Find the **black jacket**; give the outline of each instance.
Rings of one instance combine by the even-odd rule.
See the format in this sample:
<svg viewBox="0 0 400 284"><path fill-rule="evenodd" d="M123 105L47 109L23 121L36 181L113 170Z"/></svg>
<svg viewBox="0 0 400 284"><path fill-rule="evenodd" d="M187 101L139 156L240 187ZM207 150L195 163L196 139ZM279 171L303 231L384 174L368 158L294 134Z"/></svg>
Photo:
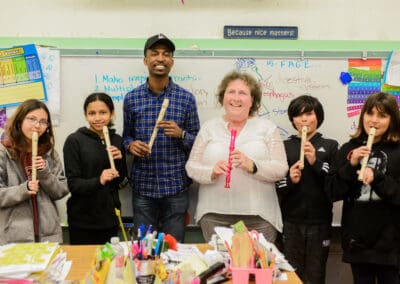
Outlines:
<svg viewBox="0 0 400 284"><path fill-rule="evenodd" d="M321 133L316 133L310 140L316 151L316 162L311 166L305 157L300 183L292 184L288 171L286 178L277 183L277 191L280 201L283 220L298 224L330 224L332 220L332 203L329 198L324 189L325 178L328 172L330 165L333 160L338 149L338 144L335 140L323 138ZM300 153L301 139L293 134L289 139L284 141L289 167L290 167L299 160Z"/></svg>
<svg viewBox="0 0 400 284"><path fill-rule="evenodd" d="M400 178L400 144L391 144L379 142L373 145L367 166L374 169L374 180L370 186L363 185L358 179L357 170L361 169L359 165L353 167L348 160L352 150L364 145L367 137L363 139L352 139L341 147L330 171L326 188L333 201L338 200L343 200L342 221L342 246L344 251L343 260L350 263L355 262L388 265L397 265L400 232L399 230Z"/></svg>
<svg viewBox="0 0 400 284"><path fill-rule="evenodd" d="M110 143L119 148L123 155L123 159L119 160L115 160L115 166L119 173L119 177L108 183L103 186L100 182L100 176L103 170L110 168L110 164L105 144L97 134L85 127L82 127L72 134L68 136L65 142L63 150L65 170L71 195L67 202L68 223L73 226L91 229L103 229L112 228L118 225L118 220L115 214L115 208L121 208L118 191L125 184L127 171L122 137L115 133L114 129L109 129Z"/></svg>

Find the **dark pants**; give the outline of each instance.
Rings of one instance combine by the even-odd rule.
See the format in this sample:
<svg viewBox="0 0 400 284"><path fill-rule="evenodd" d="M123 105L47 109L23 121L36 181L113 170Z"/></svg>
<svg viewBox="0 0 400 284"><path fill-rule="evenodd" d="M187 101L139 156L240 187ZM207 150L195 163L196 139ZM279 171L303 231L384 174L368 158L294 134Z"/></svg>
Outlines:
<svg viewBox="0 0 400 284"><path fill-rule="evenodd" d="M189 204L189 196L187 190L176 195L160 198L153 198L145 197L135 193L132 194L133 202L133 214L134 224L137 229L142 224L147 226L151 224L158 232L162 232L174 236L179 242L183 242L184 238L184 234L186 214Z"/></svg>
<svg viewBox="0 0 400 284"><path fill-rule="evenodd" d="M351 265L354 283L355 284L399 284L398 267L394 266L383 265L362 263L352 263Z"/></svg>
<svg viewBox="0 0 400 284"><path fill-rule="evenodd" d="M274 226L267 221L263 219L257 215L240 215L226 214L208 213L203 215L199 222L202 230L203 236L206 242L210 241L213 234L215 234L214 227L229 227L234 224L241 220L244 222L249 231L255 230L259 233L262 233L266 239L272 243L274 243L277 235L277 231Z"/></svg>
<svg viewBox="0 0 400 284"><path fill-rule="evenodd" d="M100 230L94 229L80 228L69 225L69 232L70 244L105 244L106 242L110 242L111 237L118 236L118 227L107 229L98 229Z"/></svg>
<svg viewBox="0 0 400 284"><path fill-rule="evenodd" d="M291 265L295 268L298 275L305 284L309 283L316 284L325 283L326 265L329 249L331 234L331 225L329 224L314 225L296 224L288 222L284 222L283 231L283 240L284 254Z"/></svg>

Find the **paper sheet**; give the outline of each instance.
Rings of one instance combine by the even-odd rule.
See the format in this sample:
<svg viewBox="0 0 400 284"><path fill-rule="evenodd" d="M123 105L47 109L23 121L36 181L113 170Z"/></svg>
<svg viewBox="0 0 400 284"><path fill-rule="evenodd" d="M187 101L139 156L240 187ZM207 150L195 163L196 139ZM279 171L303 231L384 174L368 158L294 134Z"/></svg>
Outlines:
<svg viewBox="0 0 400 284"><path fill-rule="evenodd" d="M400 51L393 51L390 56L387 63L384 79L384 82L389 85L396 86L400 86Z"/></svg>
<svg viewBox="0 0 400 284"><path fill-rule="evenodd" d="M44 271L48 265L52 257L59 246L58 243L51 243L45 242L43 243L13 243L1 246L0 247L0 277L6 278L9 277L14 278L18 277L25 278L32 273Z"/></svg>

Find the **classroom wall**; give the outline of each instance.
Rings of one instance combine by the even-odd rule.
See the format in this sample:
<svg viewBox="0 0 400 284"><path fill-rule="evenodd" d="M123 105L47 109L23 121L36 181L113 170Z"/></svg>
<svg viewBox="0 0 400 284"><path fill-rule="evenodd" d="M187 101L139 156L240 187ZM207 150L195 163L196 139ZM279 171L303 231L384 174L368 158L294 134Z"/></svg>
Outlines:
<svg viewBox="0 0 400 284"><path fill-rule="evenodd" d="M158 0L41 0L34 1L27 0L13 0L2 3L0 13L1 36L10 37L96 37L145 38L150 34L163 32L173 38L223 38L223 25L242 25L299 26L299 39L334 40L400 40L400 32L398 25L398 13L400 6L400 2L396 0L377 1L373 0L333 0L329 1L313 0Z"/></svg>
<svg viewBox="0 0 400 284"><path fill-rule="evenodd" d="M223 39L223 25L299 26L299 40L346 40L357 41L368 40L377 41L400 41L397 12L400 7L398 0L386 0L384 5L373 0L356 0L352 1L336 0L331 1L309 0L185 0L178 0L15 0L3 2L0 11L0 23L1 27L0 48L18 44L13 38L35 37L44 39L53 37L94 39L99 38L142 39L137 47L142 47L143 39L154 33L163 32L173 39ZM125 190L122 197L126 207L130 209L130 191ZM60 203L62 219L66 220L64 200ZM57 138L65 138L60 126L56 127ZM261 49L273 47L277 41L269 41ZM319 44L314 42L309 50L320 50ZM85 48L85 41L79 40L76 48ZM57 151L61 152L61 146L64 139L58 139ZM353 44L351 48L364 50L363 46ZM177 47L188 48L192 45L181 44ZM229 41L230 46L242 41ZM69 110L62 108L64 117ZM325 43L325 50L329 49L329 43ZM253 50L259 46L253 42ZM83 117L79 117L79 125L83 121ZM296 40L293 45L302 43ZM66 46L53 44L61 48ZM77 80L69 88L75 84L80 84ZM70 125L71 131L76 125ZM8 41L1 37L9 37ZM340 47L346 47L341 42ZM65 126L70 123L64 121ZM78 113L78 108L73 110ZM217 86L211 86L212 90Z"/></svg>

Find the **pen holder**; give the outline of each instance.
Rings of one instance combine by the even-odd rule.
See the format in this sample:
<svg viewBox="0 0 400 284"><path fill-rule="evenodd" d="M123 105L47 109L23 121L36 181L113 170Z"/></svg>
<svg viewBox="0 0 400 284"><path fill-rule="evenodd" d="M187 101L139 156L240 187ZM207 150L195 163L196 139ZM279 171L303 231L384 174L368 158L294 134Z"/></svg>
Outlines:
<svg viewBox="0 0 400 284"><path fill-rule="evenodd" d="M256 284L272 284L272 282L273 268L268 268L264 269L258 268L247 268L235 267L231 267L232 275L232 284L245 284L249 283L249 281L250 275L254 275L255 281Z"/></svg>
<svg viewBox="0 0 400 284"><path fill-rule="evenodd" d="M141 260L136 262L135 268L136 282L139 284L151 284L155 283L156 276L155 274L153 262L152 260Z"/></svg>

